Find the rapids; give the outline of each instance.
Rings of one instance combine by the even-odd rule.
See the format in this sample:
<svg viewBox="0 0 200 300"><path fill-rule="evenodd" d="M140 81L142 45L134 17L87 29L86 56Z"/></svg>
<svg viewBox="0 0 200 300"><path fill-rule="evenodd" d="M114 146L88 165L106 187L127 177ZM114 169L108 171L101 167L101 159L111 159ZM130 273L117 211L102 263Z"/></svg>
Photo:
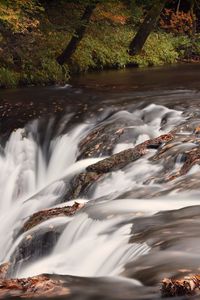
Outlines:
<svg viewBox="0 0 200 300"><path fill-rule="evenodd" d="M101 104L95 111L87 107L83 118L77 118L77 112L64 111L58 118L52 115L30 121L23 127L17 128L1 140L0 157L0 168L1 172L0 183L0 263L10 262L11 266L7 275L11 278L21 278L46 273L51 274L68 275L88 280L89 285L94 278L93 286L111 283L131 287L132 299L148 299L152 298L149 286L157 291L153 298L159 297L159 283L166 276L180 276L199 271L200 266L199 261L200 248L199 233L200 218L199 159L184 173L179 173L184 164L186 154L192 150L199 150L200 137L197 130L200 123L199 91L183 89L174 91L154 92L137 93L133 102L130 94L125 97L125 104L119 105L120 101L116 98L116 105L113 109L114 99L110 99L112 109ZM87 167L126 149L133 148L148 140L152 139L173 131L175 137L168 148L165 144L160 147L152 147L139 159L118 170L110 172L96 182L76 199L69 200L66 196L69 192L73 179L81 173L86 172ZM72 205L76 202L84 203L84 207L72 217L60 216L43 222L25 232L21 232L21 228L31 215L41 210L68 205ZM106 144L110 139L112 145L107 152L103 147L98 153L99 144L92 145L93 141L88 139L89 143L88 148L96 151L92 156L81 145L95 131L105 130L107 138L102 141ZM46 242L48 251L44 251L41 241L54 227L59 237L55 239L50 235ZM181 97L186 99L193 94L195 99L193 108L187 103L181 104ZM113 140L113 130L121 135L117 140ZM71 85L66 88L72 90Z"/></svg>

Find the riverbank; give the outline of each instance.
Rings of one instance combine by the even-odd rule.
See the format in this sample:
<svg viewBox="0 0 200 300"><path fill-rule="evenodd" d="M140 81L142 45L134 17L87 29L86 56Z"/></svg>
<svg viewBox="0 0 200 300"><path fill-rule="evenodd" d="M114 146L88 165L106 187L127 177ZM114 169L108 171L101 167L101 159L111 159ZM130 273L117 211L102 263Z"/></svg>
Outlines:
<svg viewBox="0 0 200 300"><path fill-rule="evenodd" d="M15 8L13 4L9 6L9 0L7 4L3 3L0 4L0 21L4 21L0 36L1 43L0 52L0 87L7 88L19 86L34 85L43 85L62 84L67 82L71 76L92 70L113 69L118 69L132 66L137 67L147 67L171 64L181 61L198 61L200 50L198 39L192 41L187 35L175 35L160 30L151 34L141 54L131 57L128 53L128 46L136 31L137 27L131 19L130 11L123 4L119 3L111 7L111 3L99 6L93 15L90 26L87 28L87 32L78 49L73 56L71 65L62 67L56 62L56 58L66 46L70 39L75 25L81 14L81 10L76 7L65 3L55 4L52 0L52 5L44 6L38 6L37 11L33 11L30 2L28 7L19 5Z"/></svg>

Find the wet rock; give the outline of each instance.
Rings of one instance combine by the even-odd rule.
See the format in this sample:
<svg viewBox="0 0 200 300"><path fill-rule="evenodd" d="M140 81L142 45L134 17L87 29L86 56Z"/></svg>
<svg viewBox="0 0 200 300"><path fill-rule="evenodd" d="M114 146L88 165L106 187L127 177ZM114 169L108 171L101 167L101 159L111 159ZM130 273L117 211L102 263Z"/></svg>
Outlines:
<svg viewBox="0 0 200 300"><path fill-rule="evenodd" d="M125 271L126 276L140 280L144 285L154 285L161 281L164 277L176 279L181 278L190 274L197 274L199 271L199 252L200 248L199 241L199 224L200 208L197 204L197 206L186 207L178 210L166 211L160 212L152 216L145 217L147 216L137 218L134 220L133 235L130 240L131 243L138 243L146 242L151 248L149 254L140 257L137 261L133 262L126 266Z"/></svg>
<svg viewBox="0 0 200 300"><path fill-rule="evenodd" d="M124 128L120 128L118 129L110 135L108 133L104 132L105 128L103 129L97 129L88 135L79 145L79 149L81 153L78 158L78 160L87 158L92 157L97 157L111 155L114 147L119 139L120 135L122 135L124 131Z"/></svg>
<svg viewBox="0 0 200 300"><path fill-rule="evenodd" d="M165 160L163 164L164 166L163 170L164 170L163 174L159 174L163 176L159 176L155 181L157 183L163 183L174 180L182 176L187 174L195 164L200 164L200 148L199 146L191 149L187 151L178 151L178 149L174 149L176 150L174 154L172 156L172 153L168 153L167 157L165 157ZM178 155L181 155L181 159L183 164L179 170L175 172L170 173L175 165ZM187 179L187 186L189 182Z"/></svg>
<svg viewBox="0 0 200 300"><path fill-rule="evenodd" d="M131 127L141 125L144 123L140 120L133 120L130 113L126 112L120 112L110 117L107 122L104 122L101 124L91 132L80 142L79 147L80 154L78 159L82 159L91 157L95 157L108 156L112 154L114 148L117 143L132 143L135 137L134 136L135 134L133 128Z"/></svg>
<svg viewBox="0 0 200 300"><path fill-rule="evenodd" d="M87 171L90 172L102 173L106 173L118 170L124 167L128 164L132 162L133 162L141 157L145 154L145 150L143 149L138 149L132 148L134 149L128 149L114 155L101 161L86 168Z"/></svg>
<svg viewBox="0 0 200 300"><path fill-rule="evenodd" d="M2 263L4 264L0 265L0 280L5 278L10 265L10 263L9 262L5 262L7 263Z"/></svg>
<svg viewBox="0 0 200 300"><path fill-rule="evenodd" d="M152 195L157 194L159 193L160 189L161 188L157 185L144 185L142 189L140 188L142 187L135 187L132 189L128 191L124 192L118 196L117 195L117 199L136 199L147 199L152 198Z"/></svg>
<svg viewBox="0 0 200 300"><path fill-rule="evenodd" d="M125 150L113 155L112 156L101 161L95 164L89 166L85 169L89 172L104 173L115 171L120 169L124 167L130 163L135 161L142 157L142 156L148 152L148 149L154 148L158 148L160 146L164 143L171 141L173 139L173 135L169 133L169 134L159 136L158 138L151 139L144 142L136 146L136 147Z"/></svg>
<svg viewBox="0 0 200 300"><path fill-rule="evenodd" d="M75 214L79 210L83 207L84 204L76 203L72 206L66 206L59 208L54 208L41 211L35 213L27 220L18 234L19 237L21 233L25 235L19 243L11 257L9 266L7 271L7 275L9 276L17 274L18 271L27 264L36 259L44 256L49 254L57 242L61 234L65 227L65 223L61 224L48 223L47 225L37 228L36 226L52 218L66 216L71 216ZM26 234L27 230L29 232Z"/></svg>
<svg viewBox="0 0 200 300"><path fill-rule="evenodd" d="M7 276L10 277L16 276L21 269L31 262L35 260L43 257L51 252L53 248L56 244L59 238L65 227L65 224L60 225L58 226L54 226L50 224L48 227L44 227L28 232L27 234L25 233L22 239L11 256L10 261L10 265L7 272Z"/></svg>
<svg viewBox="0 0 200 300"><path fill-rule="evenodd" d="M16 296L22 298L27 297L25 298L42 297L51 297L56 296L67 295L71 292L68 288L63 285L63 281L60 279L54 279L47 275L41 275L33 277L20 279L0 279L0 298L11 297L12 295L12 297Z"/></svg>
<svg viewBox="0 0 200 300"><path fill-rule="evenodd" d="M66 216L71 216L73 215L79 210L83 207L83 204L75 202L73 206L66 206L58 208L53 208L45 210L40 211L35 213L27 220L23 226L22 231L23 232L25 232L29 230L35 226L45 221L55 217Z"/></svg>
<svg viewBox="0 0 200 300"><path fill-rule="evenodd" d="M193 149L185 153L185 162L180 171L180 174L181 176L186 174L192 167L193 166L196 164L200 164L200 149L199 147L194 149Z"/></svg>
<svg viewBox="0 0 200 300"><path fill-rule="evenodd" d="M191 275L179 280L175 280L166 278L162 280L162 282L161 293L163 297L171 297L186 296L184 295L190 296L195 295L198 293L199 295L200 285L200 275Z"/></svg>
<svg viewBox="0 0 200 300"><path fill-rule="evenodd" d="M95 172L84 172L86 173L81 173L74 178L70 184L70 189L65 196L65 198L69 200L71 199L75 199L81 196L85 196L92 185L96 182L102 177L102 174L99 174Z"/></svg>
<svg viewBox="0 0 200 300"><path fill-rule="evenodd" d="M180 192L183 191L191 190L195 190L199 189L199 174L190 174L192 175L187 175L187 177L177 178L177 179L174 183L174 185L165 191L165 193L169 193L175 189ZM155 195L156 197L158 196L156 195Z"/></svg>
<svg viewBox="0 0 200 300"><path fill-rule="evenodd" d="M32 298L43 299L47 297L53 300L64 300L68 299L73 300L92 300L96 299L107 300L120 300L143 299L160 299L160 295L159 286L153 287L138 286L134 281L112 278L96 278L78 277L62 275L39 275L31 278L8 280L3 282L2 290L0 287L0 298L5 298L6 296L12 299L28 299Z"/></svg>
<svg viewBox="0 0 200 300"><path fill-rule="evenodd" d="M151 148L159 148L162 144L172 140L175 137L170 133L168 134L162 135L157 138L151 139L144 142L140 144L133 148L128 149L120 152L87 167L85 172L78 175L71 181L69 191L65 194L65 199L77 199L75 198L86 196L88 192L92 187L94 183L96 183L104 178L106 174L110 172L119 170L131 163L137 160L147 153Z"/></svg>

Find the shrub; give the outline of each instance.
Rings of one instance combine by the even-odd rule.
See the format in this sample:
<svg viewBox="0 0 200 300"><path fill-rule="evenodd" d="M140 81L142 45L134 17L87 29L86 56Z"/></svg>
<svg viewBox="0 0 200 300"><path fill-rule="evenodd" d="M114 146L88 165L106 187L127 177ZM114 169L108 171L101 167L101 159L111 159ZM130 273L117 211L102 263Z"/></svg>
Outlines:
<svg viewBox="0 0 200 300"><path fill-rule="evenodd" d="M164 29L169 32L179 34L191 34L193 30L193 18L190 12L182 12L184 11L175 12L171 9L165 9L161 16L160 22L160 26L163 30Z"/></svg>
<svg viewBox="0 0 200 300"><path fill-rule="evenodd" d="M160 33L152 33L148 39L146 44L142 53L132 58L133 62L134 62L140 66L156 66L166 64L170 64L175 63L178 58L178 53L175 48L173 42L174 44L174 38L172 34Z"/></svg>
<svg viewBox="0 0 200 300"><path fill-rule="evenodd" d="M30 63L25 65L25 69L22 76L21 81L24 84L46 84L65 83L69 78L69 70L67 66L62 67L53 59L48 58L44 58L40 63L41 64L37 67L35 66Z"/></svg>
<svg viewBox="0 0 200 300"><path fill-rule="evenodd" d="M19 83L20 75L18 73L3 67L1 67L0 70L0 87L7 88L16 87Z"/></svg>

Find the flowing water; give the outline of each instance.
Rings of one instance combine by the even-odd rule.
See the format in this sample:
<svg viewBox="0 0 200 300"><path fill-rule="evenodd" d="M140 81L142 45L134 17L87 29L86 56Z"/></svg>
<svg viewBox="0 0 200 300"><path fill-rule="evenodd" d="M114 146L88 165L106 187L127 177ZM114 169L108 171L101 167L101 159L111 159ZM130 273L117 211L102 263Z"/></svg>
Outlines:
<svg viewBox="0 0 200 300"><path fill-rule="evenodd" d="M200 176L199 157L187 172L177 175L185 163L185 155L190 151L199 149L200 138L198 131L200 124L200 114L199 67L184 67L141 71L111 72L80 78L63 88L30 89L2 92L3 105L11 108L20 102L19 111L29 100L38 106L42 103L43 114L28 121L26 114L17 116L7 114L1 122L2 132L0 154L0 221L0 262L12 262L8 277L20 278L44 273L66 275L70 275L79 280L78 293L85 299L109 298L118 299L159 299L159 283L165 277L176 277L199 272L200 239L199 235L200 215L200 193L199 182ZM67 199L73 178L85 170L89 166L123 150L132 148L147 140L170 132L176 132L176 137L166 151L154 146L141 158L116 171L111 172L92 186L87 192L81 194L80 198L71 200ZM71 217L60 216L46 221L23 233L19 230L33 213L49 208L73 205L74 201L84 203L84 208ZM100 152L85 158L80 147L82 141L95 130L103 127L113 147L109 153ZM44 253L40 240L44 239L43 233L49 231L53 228L59 229L59 238L51 240L51 235L47 242L49 250ZM128 133L112 143L112 136L109 129L121 130L121 126ZM62 109L52 113L49 108L59 99ZM26 250L26 242L32 239ZM168 179L176 174L173 180ZM165 81L170 78L170 82Z"/></svg>

